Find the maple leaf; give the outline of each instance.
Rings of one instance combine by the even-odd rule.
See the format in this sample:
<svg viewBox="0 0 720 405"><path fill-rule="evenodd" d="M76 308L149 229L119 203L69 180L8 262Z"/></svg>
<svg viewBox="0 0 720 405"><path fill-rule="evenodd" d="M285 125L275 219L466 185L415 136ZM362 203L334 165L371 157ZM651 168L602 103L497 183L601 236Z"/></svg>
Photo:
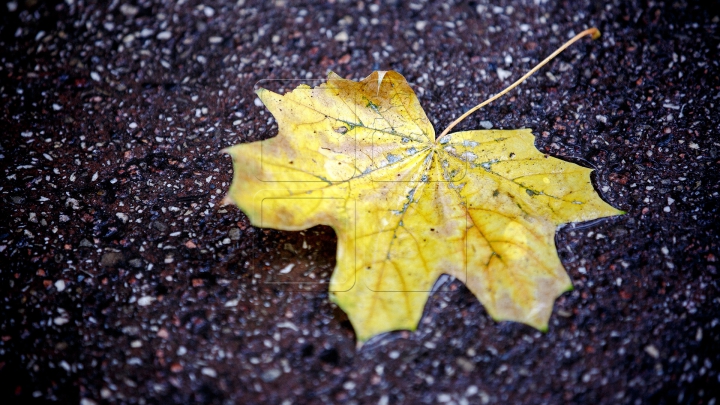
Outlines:
<svg viewBox="0 0 720 405"><path fill-rule="evenodd" d="M624 213L605 203L593 189L590 178L591 170L541 153L535 147L531 130L476 130L445 134L437 138L411 87L398 72L375 72L357 83L330 73L327 82L313 88L303 85L283 96L261 88L256 94L278 121L278 136L259 142L236 145L226 150L233 158L234 177L227 198L245 212L254 226L294 231L321 225L332 226L338 239L336 267L330 281L330 296L347 314L361 343L380 333L402 329L415 330L433 286L440 274L447 273L465 283L494 319L518 321L546 331L555 298L573 287L555 251L554 236L559 224L590 220Z"/></svg>

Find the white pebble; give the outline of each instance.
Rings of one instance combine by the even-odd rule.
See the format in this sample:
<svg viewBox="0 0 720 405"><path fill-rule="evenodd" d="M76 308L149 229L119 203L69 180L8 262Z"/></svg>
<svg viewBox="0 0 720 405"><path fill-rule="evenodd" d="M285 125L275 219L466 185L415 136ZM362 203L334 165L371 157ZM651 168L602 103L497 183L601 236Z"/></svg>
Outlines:
<svg viewBox="0 0 720 405"><path fill-rule="evenodd" d="M205 375L213 378L217 377L217 374L215 370L209 367L203 367L201 371L203 375Z"/></svg>
<svg viewBox="0 0 720 405"><path fill-rule="evenodd" d="M64 280L60 279L61 280L57 280L54 285L55 285L56 289L60 292L64 291L66 287L66 285Z"/></svg>
<svg viewBox="0 0 720 405"><path fill-rule="evenodd" d="M59 316L54 318L54 323L59 326L63 325L69 322L69 319L65 317Z"/></svg>
<svg viewBox="0 0 720 405"><path fill-rule="evenodd" d="M496 71L497 75L500 80L504 80L510 77L512 73L509 71L501 68L497 68Z"/></svg>
<svg viewBox="0 0 720 405"><path fill-rule="evenodd" d="M437 398L438 402L442 403L446 403L451 401L452 397L448 394L442 393L437 396Z"/></svg>
<svg viewBox="0 0 720 405"><path fill-rule="evenodd" d="M138 7L128 4L125 4L121 5L120 10L122 14L128 17L136 16L139 10Z"/></svg>
<svg viewBox="0 0 720 405"><path fill-rule="evenodd" d="M649 345L644 348L644 349L647 354L656 359L659 358L660 352L659 354L659 350L656 347L652 345Z"/></svg>
<svg viewBox="0 0 720 405"><path fill-rule="evenodd" d="M286 328L291 329L295 331L297 331L299 330L297 326L291 322L287 321L285 322L281 322L277 324L277 327L280 328Z"/></svg>
<svg viewBox="0 0 720 405"><path fill-rule="evenodd" d="M295 265L293 264L288 264L288 265L283 268L283 269L278 272L281 274L286 274L290 273Z"/></svg>

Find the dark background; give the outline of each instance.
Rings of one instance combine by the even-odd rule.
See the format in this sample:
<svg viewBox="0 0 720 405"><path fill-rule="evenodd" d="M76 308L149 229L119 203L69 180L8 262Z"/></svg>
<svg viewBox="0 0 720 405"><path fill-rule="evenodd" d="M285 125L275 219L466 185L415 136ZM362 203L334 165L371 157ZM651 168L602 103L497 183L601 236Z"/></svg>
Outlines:
<svg viewBox="0 0 720 405"><path fill-rule="evenodd" d="M576 403L580 404L665 403L716 404L720 394L720 299L718 293L718 156L720 7L717 2L525 1L436 3L313 1L210 2L90 1L43 2L19 0L0 4L0 219L0 403L126 403L359 403ZM601 196L628 215L560 229L555 242L576 289L558 299L547 334L517 323L496 323L459 281L440 279L444 291L432 294L417 332L387 333L356 351L353 329L342 312L328 302L326 288L334 263L336 239L332 229L320 227L297 233L252 228L239 210L219 205L231 179L231 163L221 148L274 136L277 129L268 112L255 103L254 86L261 79L323 78L329 70L357 80L377 69L399 71L410 81L438 132L461 113L510 83L497 78L505 70L517 78L575 33L594 25L603 32L602 39L581 41L515 91L465 121L459 129L502 128L533 128L540 151L597 168L593 179ZM292 284L270 284L290 262ZM297 83L272 82L286 91Z"/></svg>

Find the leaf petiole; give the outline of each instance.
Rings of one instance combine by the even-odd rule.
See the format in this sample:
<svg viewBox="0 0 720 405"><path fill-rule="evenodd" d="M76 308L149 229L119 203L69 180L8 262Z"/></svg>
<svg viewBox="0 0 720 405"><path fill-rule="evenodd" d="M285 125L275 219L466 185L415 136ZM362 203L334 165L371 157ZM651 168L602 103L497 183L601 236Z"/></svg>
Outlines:
<svg viewBox="0 0 720 405"><path fill-rule="evenodd" d="M549 62L571 45L583 37L590 35L592 39L596 39L600 37L600 31L596 28L593 27L583 31L575 36L560 47L554 52L519 79L499 93L469 110L452 122L436 139L440 139L449 133L451 129L466 118L471 114L476 111L495 100L501 97L519 85L538 70Z"/></svg>

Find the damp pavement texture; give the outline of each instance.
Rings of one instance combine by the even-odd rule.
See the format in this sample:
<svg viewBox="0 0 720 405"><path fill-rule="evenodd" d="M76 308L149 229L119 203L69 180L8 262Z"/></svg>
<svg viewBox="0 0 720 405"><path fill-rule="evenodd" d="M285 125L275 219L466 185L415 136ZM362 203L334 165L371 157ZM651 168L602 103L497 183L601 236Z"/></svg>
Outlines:
<svg viewBox="0 0 720 405"><path fill-rule="evenodd" d="M332 403L387 404L447 403L714 404L720 399L720 300L718 292L718 125L720 105L718 3L668 2L504 2L410 3L251 1L228 2L12 1L0 4L0 167L2 171L0 239L0 397L3 403L136 404L281 404ZM562 227L557 233L556 246L576 289L558 298L547 334L517 323L495 323L461 282L443 277L430 298L417 331L383 334L358 350L348 317L328 301L327 285L335 261L336 237L329 227L317 227L298 233L253 228L238 209L220 204L231 179L231 162L222 147L274 137L278 126L252 93L261 79L272 89L286 91L302 80L322 78L331 70L357 80L376 70L397 70L410 81L436 130L511 82L575 33L593 25L603 31L602 39L580 41L515 91L466 120L459 129L532 127L540 151L596 168L593 181L602 198L628 213L621 217Z"/></svg>

